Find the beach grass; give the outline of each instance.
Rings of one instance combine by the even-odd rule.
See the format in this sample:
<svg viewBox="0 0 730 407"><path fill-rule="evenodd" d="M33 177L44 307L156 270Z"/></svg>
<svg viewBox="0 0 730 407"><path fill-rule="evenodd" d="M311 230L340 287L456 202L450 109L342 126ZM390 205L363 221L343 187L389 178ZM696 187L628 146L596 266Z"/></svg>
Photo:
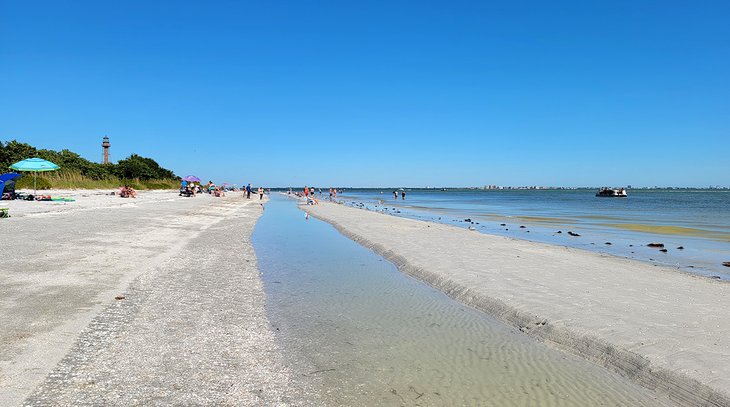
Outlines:
<svg viewBox="0 0 730 407"><path fill-rule="evenodd" d="M102 179L92 179L77 172L69 171L51 172L39 173L37 179L37 189L41 190L48 189L115 189L121 186L128 185L133 188L139 190L162 189L178 189L180 180L174 179L151 179L147 180L135 179L124 179L116 177L109 177ZM26 173L17 181L16 188L21 189L32 189L34 186L34 176L30 173Z"/></svg>

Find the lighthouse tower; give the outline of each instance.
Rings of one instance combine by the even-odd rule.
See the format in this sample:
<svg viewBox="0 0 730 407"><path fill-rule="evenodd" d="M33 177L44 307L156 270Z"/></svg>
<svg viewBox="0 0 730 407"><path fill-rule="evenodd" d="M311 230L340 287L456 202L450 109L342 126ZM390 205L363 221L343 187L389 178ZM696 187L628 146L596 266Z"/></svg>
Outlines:
<svg viewBox="0 0 730 407"><path fill-rule="evenodd" d="M110 146L109 137L104 135L102 144L103 150L103 164L108 164L109 162L109 150Z"/></svg>

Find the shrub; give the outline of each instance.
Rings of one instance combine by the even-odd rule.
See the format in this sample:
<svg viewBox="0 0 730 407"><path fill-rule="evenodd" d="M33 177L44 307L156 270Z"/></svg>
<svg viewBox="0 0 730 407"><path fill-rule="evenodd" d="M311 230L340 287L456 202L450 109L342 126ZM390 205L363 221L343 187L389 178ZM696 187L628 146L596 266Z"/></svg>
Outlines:
<svg viewBox="0 0 730 407"><path fill-rule="evenodd" d="M22 176L16 181L16 189L34 189L34 178L32 173L27 173ZM41 190L51 189L52 185L50 181L42 176L37 176L36 189Z"/></svg>
<svg viewBox="0 0 730 407"><path fill-rule="evenodd" d="M5 172L9 166L18 161L36 156L53 162L61 166L60 170L44 177L58 181L85 182L90 180L119 182L119 179L138 180L164 180L160 183L169 186L167 180L180 179L173 172L160 166L155 160L134 154L127 158L120 161L116 164L103 164L92 162L71 151L66 149L58 151L43 149L38 149L28 144L13 140L6 143L0 142L0 172Z"/></svg>

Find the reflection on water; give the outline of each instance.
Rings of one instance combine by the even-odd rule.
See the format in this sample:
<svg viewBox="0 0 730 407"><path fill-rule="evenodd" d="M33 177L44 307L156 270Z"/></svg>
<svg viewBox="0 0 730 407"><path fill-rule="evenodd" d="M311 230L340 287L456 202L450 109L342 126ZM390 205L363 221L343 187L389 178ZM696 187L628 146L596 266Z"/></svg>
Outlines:
<svg viewBox="0 0 730 407"><path fill-rule="evenodd" d="M273 197L257 226L253 239L267 294L267 304L271 320L301 380L315 382L327 405L470 405L517 406L658 405L650 393L582 360L553 350L474 310L460 305L439 292L398 272L393 265L341 235L328 224L306 216L290 201Z"/></svg>

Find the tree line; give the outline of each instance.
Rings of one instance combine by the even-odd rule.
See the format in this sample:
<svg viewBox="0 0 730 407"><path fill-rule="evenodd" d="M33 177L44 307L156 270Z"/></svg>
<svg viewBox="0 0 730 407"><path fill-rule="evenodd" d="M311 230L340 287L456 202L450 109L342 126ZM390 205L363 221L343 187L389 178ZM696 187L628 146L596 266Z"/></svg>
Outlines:
<svg viewBox="0 0 730 407"><path fill-rule="evenodd" d="M38 157L52 162L62 167L59 171L76 173L93 180L106 180L111 178L149 180L158 179L175 179L179 178L171 171L160 166L155 160L134 154L114 164L103 164L92 162L69 150L65 149L59 151L44 149L38 149L28 144L13 140L4 143L0 140L0 173L11 171L9 166L21 160L33 157Z"/></svg>

